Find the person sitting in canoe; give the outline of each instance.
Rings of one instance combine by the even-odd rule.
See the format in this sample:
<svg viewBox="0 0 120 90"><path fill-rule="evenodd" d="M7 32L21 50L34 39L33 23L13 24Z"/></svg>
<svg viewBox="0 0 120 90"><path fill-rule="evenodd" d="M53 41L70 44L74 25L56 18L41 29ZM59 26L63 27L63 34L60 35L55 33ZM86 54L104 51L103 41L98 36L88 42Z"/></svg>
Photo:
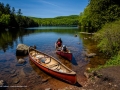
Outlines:
<svg viewBox="0 0 120 90"><path fill-rule="evenodd" d="M64 44L62 47L62 51L64 52L68 52L68 50L66 46Z"/></svg>
<svg viewBox="0 0 120 90"><path fill-rule="evenodd" d="M59 38L56 43L56 49L60 47L62 47L62 42L61 38Z"/></svg>

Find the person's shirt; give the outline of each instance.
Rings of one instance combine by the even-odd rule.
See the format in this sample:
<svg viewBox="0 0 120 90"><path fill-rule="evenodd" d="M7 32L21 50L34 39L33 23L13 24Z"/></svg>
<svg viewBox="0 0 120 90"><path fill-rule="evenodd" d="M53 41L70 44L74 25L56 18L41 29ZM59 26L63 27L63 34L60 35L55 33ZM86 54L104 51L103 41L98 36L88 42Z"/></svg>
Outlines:
<svg viewBox="0 0 120 90"><path fill-rule="evenodd" d="M57 41L57 45L60 47L62 44L60 41Z"/></svg>

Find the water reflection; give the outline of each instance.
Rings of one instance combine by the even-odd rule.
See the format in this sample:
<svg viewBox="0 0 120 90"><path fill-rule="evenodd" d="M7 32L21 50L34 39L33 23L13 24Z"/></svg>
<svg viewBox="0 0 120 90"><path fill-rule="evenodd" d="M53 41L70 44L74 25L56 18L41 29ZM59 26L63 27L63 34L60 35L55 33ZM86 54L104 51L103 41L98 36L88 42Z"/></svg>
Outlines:
<svg viewBox="0 0 120 90"><path fill-rule="evenodd" d="M72 56L72 61L71 61L73 65L78 65L76 60L74 56Z"/></svg>
<svg viewBox="0 0 120 90"><path fill-rule="evenodd" d="M17 44L18 44L18 37L19 39L19 40L22 44L23 42L23 36L25 35L27 35L34 32L32 31L24 30L18 29L20 30L15 29L14 30L10 31L12 30L6 31L4 31L0 32L0 50L4 50L2 51L6 52L6 50L10 48L14 48L14 43Z"/></svg>
<svg viewBox="0 0 120 90"><path fill-rule="evenodd" d="M66 29L60 30L62 29L54 29L56 28L52 29L44 29L46 28L42 29L38 29L40 28L34 29L36 28L32 28L30 29L16 29L5 31L1 31L0 34L0 50L4 50L2 51L6 52L6 50L10 48L14 48L14 43L17 44L20 42L20 43L24 43L24 38L22 37L29 35L33 33L50 33L53 32L51 33L65 34L69 34L67 33L72 34L74 33L72 29L67 29L69 28ZM78 31L76 27L75 30L77 30ZM68 27L70 28L72 27Z"/></svg>

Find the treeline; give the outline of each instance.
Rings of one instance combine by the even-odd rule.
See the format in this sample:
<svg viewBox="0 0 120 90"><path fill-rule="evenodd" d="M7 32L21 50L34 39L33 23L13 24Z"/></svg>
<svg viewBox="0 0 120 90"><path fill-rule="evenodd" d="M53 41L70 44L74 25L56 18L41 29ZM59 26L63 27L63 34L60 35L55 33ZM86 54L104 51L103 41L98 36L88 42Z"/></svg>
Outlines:
<svg viewBox="0 0 120 90"><path fill-rule="evenodd" d="M28 17L24 16L22 16L22 13L20 8L18 11L17 10L16 12L14 7L11 8L9 4L4 5L1 1L0 3L0 27L3 28L10 27L8 28L13 27L11 28L18 27L25 27L38 26L38 24L32 19Z"/></svg>
<svg viewBox="0 0 120 90"><path fill-rule="evenodd" d="M35 23L36 21L39 25L40 26L72 26L70 25L75 26L79 25L78 24L79 15L72 15L68 16L61 16L53 18L41 18L29 17L35 20Z"/></svg>
<svg viewBox="0 0 120 90"><path fill-rule="evenodd" d="M119 19L120 17L120 2L117 0L89 0L89 4L87 6L84 10L84 12L80 13L79 20L79 26L88 27L92 27L93 32L98 30L101 29L101 28L105 23L112 22Z"/></svg>
<svg viewBox="0 0 120 90"><path fill-rule="evenodd" d="M78 24L79 15L61 16L53 18L43 18L31 17L23 16L20 8L19 10L18 8L17 12L14 7L11 8L9 4L4 5L1 1L0 3L0 26L1 28L12 27L12 28L17 27L28 27L43 26L72 26L70 25L74 26L77 26Z"/></svg>

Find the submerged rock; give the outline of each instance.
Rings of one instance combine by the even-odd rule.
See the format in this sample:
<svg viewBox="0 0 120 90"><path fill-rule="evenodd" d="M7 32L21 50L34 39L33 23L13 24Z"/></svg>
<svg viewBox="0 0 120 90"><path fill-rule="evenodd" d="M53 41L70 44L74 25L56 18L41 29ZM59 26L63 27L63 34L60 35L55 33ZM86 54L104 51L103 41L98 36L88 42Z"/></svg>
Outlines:
<svg viewBox="0 0 120 90"><path fill-rule="evenodd" d="M16 70L12 69L14 70L10 71L11 74L14 74Z"/></svg>
<svg viewBox="0 0 120 90"><path fill-rule="evenodd" d="M87 58L91 58L97 55L95 54L97 53L93 53L87 54L86 52L85 56L89 57Z"/></svg>
<svg viewBox="0 0 120 90"><path fill-rule="evenodd" d="M19 64L22 64L26 62L25 60L20 58L18 61Z"/></svg>
<svg viewBox="0 0 120 90"><path fill-rule="evenodd" d="M20 82L19 78L14 78L13 83L16 84Z"/></svg>
<svg viewBox="0 0 120 90"><path fill-rule="evenodd" d="M12 74L11 77L13 77L17 76L16 72L15 74Z"/></svg>

